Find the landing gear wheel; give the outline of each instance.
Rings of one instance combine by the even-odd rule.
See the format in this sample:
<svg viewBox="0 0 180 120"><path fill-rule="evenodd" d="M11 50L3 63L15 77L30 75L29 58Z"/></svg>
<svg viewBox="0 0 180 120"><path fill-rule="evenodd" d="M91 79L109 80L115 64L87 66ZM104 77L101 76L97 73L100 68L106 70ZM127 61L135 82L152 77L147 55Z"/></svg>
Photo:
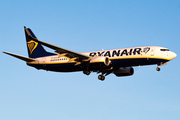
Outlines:
<svg viewBox="0 0 180 120"><path fill-rule="evenodd" d="M158 71L160 71L160 68L158 67L155 69Z"/></svg>
<svg viewBox="0 0 180 120"><path fill-rule="evenodd" d="M105 80L105 76L102 76L102 79L100 80L104 81Z"/></svg>
<svg viewBox="0 0 180 120"><path fill-rule="evenodd" d="M89 75L90 73L90 71L88 71L87 70L86 75Z"/></svg>
<svg viewBox="0 0 180 120"><path fill-rule="evenodd" d="M99 80L104 81L105 80L105 76L101 75L99 75L98 78Z"/></svg>
<svg viewBox="0 0 180 120"><path fill-rule="evenodd" d="M90 71L83 71L84 74L89 75L90 73Z"/></svg>
<svg viewBox="0 0 180 120"><path fill-rule="evenodd" d="M102 75L99 75L98 78L100 81L102 79Z"/></svg>

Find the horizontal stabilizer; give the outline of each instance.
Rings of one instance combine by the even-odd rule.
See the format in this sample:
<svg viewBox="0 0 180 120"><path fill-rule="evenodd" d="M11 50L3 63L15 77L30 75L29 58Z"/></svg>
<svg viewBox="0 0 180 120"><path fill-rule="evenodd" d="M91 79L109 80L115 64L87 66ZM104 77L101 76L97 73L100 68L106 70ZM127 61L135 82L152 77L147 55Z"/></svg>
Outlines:
<svg viewBox="0 0 180 120"><path fill-rule="evenodd" d="M17 58L27 62L31 62L36 60L29 58L21 56L14 54L6 52L2 52L4 53Z"/></svg>

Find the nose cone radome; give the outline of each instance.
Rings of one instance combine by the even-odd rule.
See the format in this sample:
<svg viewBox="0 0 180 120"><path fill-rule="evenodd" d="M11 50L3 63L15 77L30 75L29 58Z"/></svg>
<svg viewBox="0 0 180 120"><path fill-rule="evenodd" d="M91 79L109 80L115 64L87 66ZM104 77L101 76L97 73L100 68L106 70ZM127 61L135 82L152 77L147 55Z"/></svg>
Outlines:
<svg viewBox="0 0 180 120"><path fill-rule="evenodd" d="M170 57L171 61L173 59L178 55L176 53L172 52L170 53Z"/></svg>

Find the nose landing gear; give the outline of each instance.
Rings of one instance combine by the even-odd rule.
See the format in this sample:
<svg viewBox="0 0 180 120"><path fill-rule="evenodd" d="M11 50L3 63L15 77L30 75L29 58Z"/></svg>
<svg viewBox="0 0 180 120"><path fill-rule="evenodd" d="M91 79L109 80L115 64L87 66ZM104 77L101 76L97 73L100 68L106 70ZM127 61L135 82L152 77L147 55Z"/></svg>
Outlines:
<svg viewBox="0 0 180 120"><path fill-rule="evenodd" d="M158 63L157 66L156 70L159 71L160 71L159 65L160 66L162 64Z"/></svg>
<svg viewBox="0 0 180 120"><path fill-rule="evenodd" d="M159 65L156 69L158 71L160 71Z"/></svg>

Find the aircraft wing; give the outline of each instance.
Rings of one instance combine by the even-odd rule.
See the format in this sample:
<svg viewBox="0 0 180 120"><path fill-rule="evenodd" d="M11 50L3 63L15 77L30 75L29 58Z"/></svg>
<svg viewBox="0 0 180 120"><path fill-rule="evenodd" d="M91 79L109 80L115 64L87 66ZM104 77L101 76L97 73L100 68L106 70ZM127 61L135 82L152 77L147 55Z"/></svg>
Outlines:
<svg viewBox="0 0 180 120"><path fill-rule="evenodd" d="M18 55L6 52L2 52L4 53L17 58L27 62L29 62L36 61L34 59L25 57Z"/></svg>
<svg viewBox="0 0 180 120"><path fill-rule="evenodd" d="M36 38L34 38L31 36L29 36L30 38L31 39L43 45L52 49L57 50L55 52L61 56L65 56L76 61L85 61L89 60L90 57L76 52L65 49L51 44L41 41Z"/></svg>

